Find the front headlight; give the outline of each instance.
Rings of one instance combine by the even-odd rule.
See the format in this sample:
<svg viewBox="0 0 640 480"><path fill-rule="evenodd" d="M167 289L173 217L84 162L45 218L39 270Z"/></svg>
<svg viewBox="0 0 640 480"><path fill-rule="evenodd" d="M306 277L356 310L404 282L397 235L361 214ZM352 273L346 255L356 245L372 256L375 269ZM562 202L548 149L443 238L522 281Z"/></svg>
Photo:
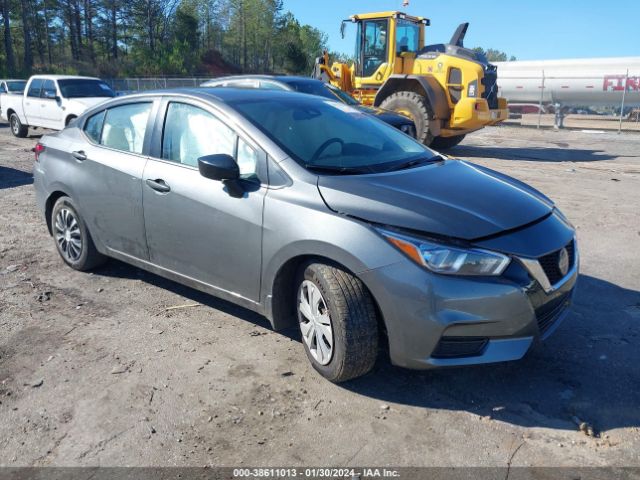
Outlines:
<svg viewBox="0 0 640 480"><path fill-rule="evenodd" d="M500 253L477 249L467 249L449 246L400 234L382 229L377 229L387 241L399 249L416 263L436 273L454 275L495 276L501 275L510 263L510 258Z"/></svg>

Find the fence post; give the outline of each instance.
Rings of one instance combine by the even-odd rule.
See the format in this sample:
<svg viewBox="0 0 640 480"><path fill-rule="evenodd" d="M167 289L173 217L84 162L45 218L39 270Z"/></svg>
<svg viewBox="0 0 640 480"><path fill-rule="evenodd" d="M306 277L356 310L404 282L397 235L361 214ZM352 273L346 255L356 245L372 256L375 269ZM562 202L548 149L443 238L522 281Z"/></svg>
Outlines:
<svg viewBox="0 0 640 480"><path fill-rule="evenodd" d="M542 72L542 82L540 98L539 105L539 111L537 129L540 129L541 125L542 106L544 93L545 85L545 74L543 69Z"/></svg>
<svg viewBox="0 0 640 480"><path fill-rule="evenodd" d="M629 70L627 69L625 77L624 87L622 99L621 103L621 107L619 123L619 128L618 133L620 134L622 130L622 126L624 109L628 80L629 74Z"/></svg>
<svg viewBox="0 0 640 480"><path fill-rule="evenodd" d="M140 79L138 78L136 79L137 83L137 90L139 93L140 89Z"/></svg>

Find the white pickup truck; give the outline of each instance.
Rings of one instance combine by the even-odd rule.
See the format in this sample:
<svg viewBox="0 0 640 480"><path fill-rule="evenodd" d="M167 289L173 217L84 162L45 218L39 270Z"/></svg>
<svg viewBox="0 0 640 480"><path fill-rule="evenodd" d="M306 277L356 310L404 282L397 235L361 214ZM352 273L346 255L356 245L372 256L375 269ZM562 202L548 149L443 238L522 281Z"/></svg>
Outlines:
<svg viewBox="0 0 640 480"><path fill-rule="evenodd" d="M60 130L90 107L115 96L113 90L103 81L97 78L72 76L46 75L37 75L30 78L22 96L3 94L0 98L0 117L9 122L11 131L16 137L27 137L29 127L39 127Z"/></svg>

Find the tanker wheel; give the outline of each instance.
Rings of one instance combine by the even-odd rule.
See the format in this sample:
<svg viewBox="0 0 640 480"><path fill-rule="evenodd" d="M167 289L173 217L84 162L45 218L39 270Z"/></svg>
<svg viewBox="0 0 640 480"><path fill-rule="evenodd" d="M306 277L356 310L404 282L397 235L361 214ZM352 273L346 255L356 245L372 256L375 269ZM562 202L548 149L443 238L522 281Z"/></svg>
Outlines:
<svg viewBox="0 0 640 480"><path fill-rule="evenodd" d="M443 150L451 148L459 144L465 137L465 135L456 135L458 136L444 137L439 136L434 138L431 144L431 147L437 150Z"/></svg>
<svg viewBox="0 0 640 480"><path fill-rule="evenodd" d="M434 138L429 129L429 123L433 116L432 110L430 105L425 97L415 92L407 91L401 91L393 94L388 97L381 103L380 107L407 116L413 120L416 128L416 138L427 146L431 145Z"/></svg>

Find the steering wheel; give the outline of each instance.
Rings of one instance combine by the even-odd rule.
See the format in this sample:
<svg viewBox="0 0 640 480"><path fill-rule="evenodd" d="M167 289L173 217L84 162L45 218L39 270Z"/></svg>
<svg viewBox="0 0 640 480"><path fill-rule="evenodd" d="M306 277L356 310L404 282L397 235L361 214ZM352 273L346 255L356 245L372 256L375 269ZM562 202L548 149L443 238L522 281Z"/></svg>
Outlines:
<svg viewBox="0 0 640 480"><path fill-rule="evenodd" d="M323 151L327 149L327 147L334 143L338 143L343 147L345 142L341 139L336 137L333 137L324 142L316 151L312 157L310 163L314 163L315 161L319 159L320 155Z"/></svg>

